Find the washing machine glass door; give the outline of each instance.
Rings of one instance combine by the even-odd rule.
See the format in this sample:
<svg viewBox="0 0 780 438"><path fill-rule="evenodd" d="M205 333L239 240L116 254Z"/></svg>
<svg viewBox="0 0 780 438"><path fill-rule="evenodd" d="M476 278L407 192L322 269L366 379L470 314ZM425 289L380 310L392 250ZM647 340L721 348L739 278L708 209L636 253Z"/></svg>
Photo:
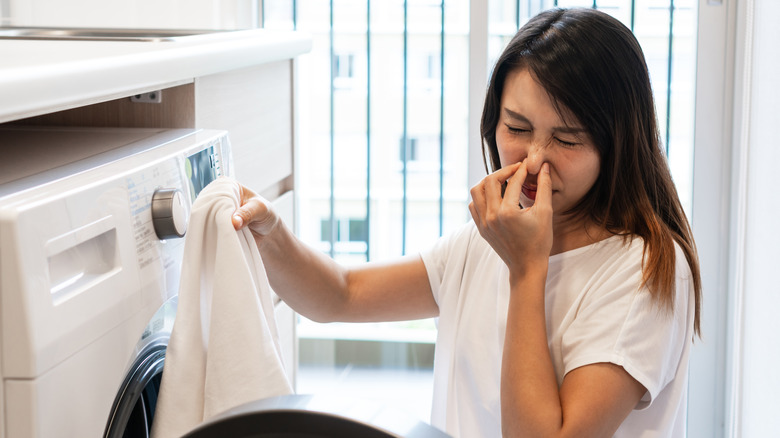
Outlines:
<svg viewBox="0 0 780 438"><path fill-rule="evenodd" d="M137 357L124 381L112 407L105 434L106 438L148 438L156 406L164 364L165 353L167 346L167 339L160 339L151 344Z"/></svg>
<svg viewBox="0 0 780 438"><path fill-rule="evenodd" d="M160 307L145 328L136 347L135 357L126 374L113 403L104 434L104 438L148 438L154 417L164 366L165 357L178 303L178 297L174 296Z"/></svg>

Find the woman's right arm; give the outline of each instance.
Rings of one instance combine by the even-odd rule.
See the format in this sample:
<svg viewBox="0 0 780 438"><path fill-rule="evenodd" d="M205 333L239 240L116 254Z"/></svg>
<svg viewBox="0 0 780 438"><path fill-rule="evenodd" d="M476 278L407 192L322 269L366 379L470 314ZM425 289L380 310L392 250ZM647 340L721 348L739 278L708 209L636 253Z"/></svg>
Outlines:
<svg viewBox="0 0 780 438"><path fill-rule="evenodd" d="M270 284L276 293L296 311L310 319L321 322L334 321L357 322L421 319L438 315L438 307L433 297L424 264L418 255L404 257L390 263L369 263L353 268L343 267L326 255L310 247L299 240L277 215L270 204L242 185L241 206L234 214L233 223L237 230L247 225L257 241Z"/></svg>

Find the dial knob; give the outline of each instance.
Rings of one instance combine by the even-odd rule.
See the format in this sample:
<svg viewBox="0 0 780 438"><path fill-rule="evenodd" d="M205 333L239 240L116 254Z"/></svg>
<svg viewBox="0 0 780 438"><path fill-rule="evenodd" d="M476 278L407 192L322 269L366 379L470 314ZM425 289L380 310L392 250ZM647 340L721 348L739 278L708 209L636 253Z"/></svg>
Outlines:
<svg viewBox="0 0 780 438"><path fill-rule="evenodd" d="M161 239L166 239L183 237L186 232L188 219L181 191L177 189L161 189L156 189L152 197L151 208L151 212L153 224L157 236Z"/></svg>

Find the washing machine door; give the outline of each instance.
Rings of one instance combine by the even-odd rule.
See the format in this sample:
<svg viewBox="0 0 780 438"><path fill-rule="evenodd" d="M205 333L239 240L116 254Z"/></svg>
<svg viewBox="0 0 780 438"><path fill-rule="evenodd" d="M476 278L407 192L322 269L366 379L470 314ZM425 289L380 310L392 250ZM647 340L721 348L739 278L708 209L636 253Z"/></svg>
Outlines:
<svg viewBox="0 0 780 438"><path fill-rule="evenodd" d="M209 438L222 437L245 438L347 438L353 437L368 438L444 438L450 436L438 429L407 414L370 401L324 396L302 395L290 395L264 399L244 404L229 410L189 432L184 438Z"/></svg>
<svg viewBox="0 0 780 438"><path fill-rule="evenodd" d="M150 433L160 386L168 341L167 337L161 337L148 344L136 358L122 384L113 404L104 436L108 438L148 438Z"/></svg>
<svg viewBox="0 0 780 438"><path fill-rule="evenodd" d="M178 297L174 296L164 303L156 312L140 334L140 338L135 348L135 354L115 397L104 433L104 438L149 438L161 382L165 358L178 304Z"/></svg>

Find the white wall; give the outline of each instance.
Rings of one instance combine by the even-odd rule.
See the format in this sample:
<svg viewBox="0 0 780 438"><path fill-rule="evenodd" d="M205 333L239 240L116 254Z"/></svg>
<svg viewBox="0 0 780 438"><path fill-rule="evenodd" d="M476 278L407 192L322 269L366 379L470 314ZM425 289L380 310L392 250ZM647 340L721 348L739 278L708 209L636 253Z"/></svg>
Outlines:
<svg viewBox="0 0 780 438"><path fill-rule="evenodd" d="M737 8L734 2L711 3L707 0L699 0L698 15L697 64L692 215L691 220L698 251L701 270L703 302L701 316L702 339L695 342L691 355L688 408L688 437L693 438L724 438L731 361L729 361L730 329L727 316L729 305L729 285L731 200L731 173L732 129L734 117L732 98L735 86L735 49Z"/></svg>
<svg viewBox="0 0 780 438"><path fill-rule="evenodd" d="M699 25L693 223L702 269L704 295L702 327L704 339L695 345L692 357L689 408L689 437L780 437L780 376L775 369L780 361L780 285L776 277L780 270L780 228L780 196L776 187L780 152L777 142L780 123L780 88L777 71L780 67L780 55L778 51L780 4L777 0L699 0Z"/></svg>
<svg viewBox="0 0 780 438"><path fill-rule="evenodd" d="M736 317L742 323L736 341L741 343L742 354L736 391L738 420L735 426L735 436L753 437L780 436L780 374L777 369L780 364L780 282L777 277L780 272L780 200L778 173L780 162L780 76L780 54L777 43L780 39L780 27L776 24L780 13L780 3L776 0L752 0L753 11L746 14L748 38L752 38L751 58L748 66L745 108L749 113L745 126L747 134L742 143L737 145L745 162L740 174L744 189L742 194L744 210L739 212L743 216L744 224L743 237L736 251L744 254L736 268L743 273L734 293L741 295L742 313Z"/></svg>
<svg viewBox="0 0 780 438"><path fill-rule="evenodd" d="M9 9L9 1L11 0L0 0L0 26L5 26L10 25L8 18L7 20L7 15L9 15L5 12Z"/></svg>
<svg viewBox="0 0 780 438"><path fill-rule="evenodd" d="M0 12L5 23L17 26L105 27L119 27L195 29L235 29L257 27L257 0L55 0L0 0Z"/></svg>

